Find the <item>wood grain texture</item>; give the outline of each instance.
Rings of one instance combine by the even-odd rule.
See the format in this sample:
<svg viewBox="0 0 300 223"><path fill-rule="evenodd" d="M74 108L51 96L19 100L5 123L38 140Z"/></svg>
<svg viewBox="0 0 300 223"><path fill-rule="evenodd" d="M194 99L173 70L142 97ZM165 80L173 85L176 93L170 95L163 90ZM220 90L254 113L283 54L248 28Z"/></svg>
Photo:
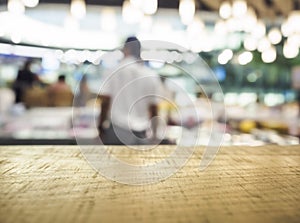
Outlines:
<svg viewBox="0 0 300 223"><path fill-rule="evenodd" d="M124 185L108 180L93 170L85 160L77 146L5 146L0 148L0 223L40 222L138 222L300 222L300 146L289 147L269 146L255 148L251 147L222 147L212 164L203 172L198 171L200 159L205 148L199 147L186 165L174 175L160 183L143 186L134 186ZM113 147L119 156L129 158L127 150ZM161 153L169 153L173 147L162 146L157 149ZM137 154L137 157L146 158L149 153Z"/></svg>

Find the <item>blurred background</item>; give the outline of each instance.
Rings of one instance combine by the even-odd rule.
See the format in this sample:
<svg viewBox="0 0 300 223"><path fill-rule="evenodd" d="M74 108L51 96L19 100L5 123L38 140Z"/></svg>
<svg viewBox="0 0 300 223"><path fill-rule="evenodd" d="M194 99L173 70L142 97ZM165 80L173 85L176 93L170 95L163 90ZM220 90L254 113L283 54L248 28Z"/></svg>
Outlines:
<svg viewBox="0 0 300 223"><path fill-rule="evenodd" d="M299 144L300 126L299 118L300 84L300 59L299 55L300 39L300 0L235 0L229 1L213 0L62 0L0 0L0 144L76 144L73 127L80 128L80 138L91 139L97 136L97 131L93 128L94 116L99 114L97 94L101 83L104 70L112 66L123 56L119 49L127 36L135 35L141 40L151 40L170 41L184 48L157 47L154 52L168 61L167 63L149 63L149 67L157 72L165 80L165 85L172 94L175 106L167 103L161 103L160 112L165 115L168 126L163 137L176 144L182 128L200 127L198 145L206 145L211 134L220 134L224 131L223 145L249 145L278 144L282 145ZM199 118L189 117L191 104L185 102L172 83L176 83L187 91L196 106ZM60 75L64 75L65 79L64 83L69 89L69 93L49 96L49 89L56 84ZM26 62L30 62L28 69L32 79L28 85L20 87L18 77ZM171 63L192 69L196 76L196 81ZM184 113L184 127L180 124L176 113L178 109ZM150 50L143 46L142 58L147 58ZM211 124L216 124L220 132L211 132ZM199 55L203 60L200 64L195 62L195 55ZM226 114L217 108L223 102L225 106ZM224 94L216 90L216 78ZM217 114L212 115L211 108L216 108ZM114 60L104 56L108 53L113 56ZM73 99L76 108L72 111ZM18 89L22 91L18 99Z"/></svg>

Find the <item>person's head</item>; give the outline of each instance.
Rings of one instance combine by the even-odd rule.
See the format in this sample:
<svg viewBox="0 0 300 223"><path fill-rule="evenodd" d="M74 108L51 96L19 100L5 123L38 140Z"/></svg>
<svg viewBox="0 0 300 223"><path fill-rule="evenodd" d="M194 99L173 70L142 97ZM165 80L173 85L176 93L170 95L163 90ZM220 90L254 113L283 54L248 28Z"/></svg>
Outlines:
<svg viewBox="0 0 300 223"><path fill-rule="evenodd" d="M59 75L58 77L58 81L61 82L65 82L65 75Z"/></svg>
<svg viewBox="0 0 300 223"><path fill-rule="evenodd" d="M124 44L123 51L123 53L125 54L125 58L127 56L132 56L136 58L140 58L141 45L139 40L134 36L132 36L127 38Z"/></svg>
<svg viewBox="0 0 300 223"><path fill-rule="evenodd" d="M160 76L160 79L162 83L165 83L167 78L164 76Z"/></svg>
<svg viewBox="0 0 300 223"><path fill-rule="evenodd" d="M29 59L30 60L26 60L26 62L24 64L24 68L22 69L26 70L30 70L30 67L33 61Z"/></svg>

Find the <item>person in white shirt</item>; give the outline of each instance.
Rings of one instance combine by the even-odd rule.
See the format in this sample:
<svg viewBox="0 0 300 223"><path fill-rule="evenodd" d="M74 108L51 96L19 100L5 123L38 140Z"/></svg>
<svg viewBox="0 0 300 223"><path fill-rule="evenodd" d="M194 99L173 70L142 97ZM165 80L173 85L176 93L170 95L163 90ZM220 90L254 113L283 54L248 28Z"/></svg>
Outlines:
<svg viewBox="0 0 300 223"><path fill-rule="evenodd" d="M100 89L101 111L98 126L100 137L104 144L125 145L130 145L147 144L148 140L147 132L151 132L151 139L156 137L157 122L155 118L158 114L158 109L157 104L161 94L162 84L158 75L153 71L146 67L140 56L141 45L139 41L136 37L129 37L125 42L123 49L124 58L118 66L106 76Z"/></svg>

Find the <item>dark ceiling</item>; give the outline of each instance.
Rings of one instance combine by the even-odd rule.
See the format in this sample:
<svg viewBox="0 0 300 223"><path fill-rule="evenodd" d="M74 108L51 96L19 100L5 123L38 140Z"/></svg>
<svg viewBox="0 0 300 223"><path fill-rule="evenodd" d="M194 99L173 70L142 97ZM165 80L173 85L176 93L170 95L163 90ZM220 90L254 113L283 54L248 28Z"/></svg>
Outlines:
<svg viewBox="0 0 300 223"><path fill-rule="evenodd" d="M277 16L286 16L293 10L300 10L300 0L246 0L249 6L253 7L259 17L263 17L274 18ZM195 0L197 9L207 11L216 11L219 9L220 5L224 0ZM124 0L85 0L88 5L93 5L114 6L121 6ZM179 0L158 0L158 8L179 8ZM71 0L40 0L40 4L47 3L66 4L70 4ZM0 0L0 5L8 4L7 3L8 0ZM234 1L232 0L226 0L229 1Z"/></svg>
<svg viewBox="0 0 300 223"><path fill-rule="evenodd" d="M121 6L124 0L85 0L87 4L92 5L97 5L114 6ZM160 0L159 2L158 0L159 6L159 7L166 8L175 8L179 6L179 0ZM71 0L40 0L40 3L48 3L65 4L70 4ZM7 4L7 0L0 0L0 4Z"/></svg>
<svg viewBox="0 0 300 223"><path fill-rule="evenodd" d="M121 6L124 0L85 0L85 2L89 5L94 5L113 6ZM159 0L158 3L158 7L161 8L178 8L179 6L179 0ZM71 0L40 0L40 4L45 3L65 4L70 4ZM196 4L197 8L201 8L203 10L208 10L208 11L212 10L210 7L199 0L196 0ZM7 0L0 0L0 4L7 4Z"/></svg>

